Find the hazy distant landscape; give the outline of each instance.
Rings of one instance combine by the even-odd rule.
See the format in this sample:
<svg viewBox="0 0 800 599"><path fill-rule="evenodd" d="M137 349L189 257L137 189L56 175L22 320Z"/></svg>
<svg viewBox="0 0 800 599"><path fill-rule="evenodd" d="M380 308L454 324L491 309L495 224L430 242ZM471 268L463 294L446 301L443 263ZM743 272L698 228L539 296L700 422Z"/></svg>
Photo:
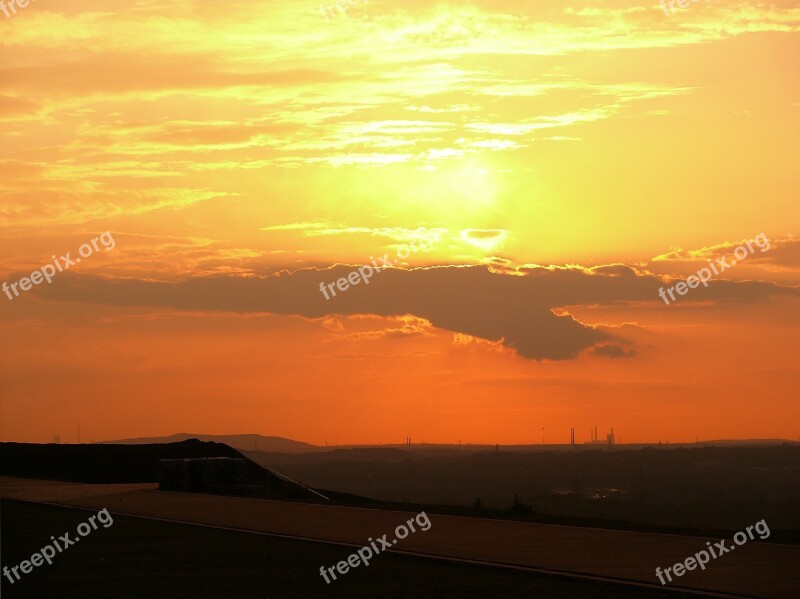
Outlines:
<svg viewBox="0 0 800 599"><path fill-rule="evenodd" d="M229 443L264 468L272 468L310 487L345 493L385 502L463 507L467 514L488 516L490 511L518 518L543 519L550 517L583 519L594 524L604 521L692 530L733 530L743 521L765 518L788 540L800 537L800 443L782 440L705 442L698 444L600 447L585 445L539 445L506 447L437 445L328 448L276 437L253 435L182 435L131 440L134 444L173 441L190 438ZM251 451L249 447L266 447L272 451Z"/></svg>
<svg viewBox="0 0 800 599"><path fill-rule="evenodd" d="M484 508L510 509L516 495L521 505L515 511L523 513L527 507L539 514L613 520L697 529L729 529L754 518L765 518L779 529L800 531L800 444L770 447L716 447L624 450L550 451L531 453L487 451L446 456L426 456L423 452L383 449L355 449L302 455L244 452L259 464L268 464L305 484L390 501L467 506L473 507L478 499Z"/></svg>

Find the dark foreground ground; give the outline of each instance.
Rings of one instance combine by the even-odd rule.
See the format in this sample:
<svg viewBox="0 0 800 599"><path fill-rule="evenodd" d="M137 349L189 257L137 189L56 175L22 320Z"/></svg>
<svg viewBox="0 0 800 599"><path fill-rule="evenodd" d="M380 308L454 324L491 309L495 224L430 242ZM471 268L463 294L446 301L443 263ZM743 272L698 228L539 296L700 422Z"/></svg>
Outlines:
<svg viewBox="0 0 800 599"><path fill-rule="evenodd" d="M694 595L459 564L388 554L379 556L367 567L357 567L327 586L321 577L318 569L345 559L352 549L345 547L114 515L113 526L100 527L53 559L53 565L43 564L12 585L2 576L2 597L10 599L16 597L63 597L100 598L181 597L258 598L267 599L326 597L366 598L434 597L439 598L533 597L554 598L686 598ZM15 566L61 534L71 532L93 512L2 499L0 503L0 532L2 547L2 566Z"/></svg>

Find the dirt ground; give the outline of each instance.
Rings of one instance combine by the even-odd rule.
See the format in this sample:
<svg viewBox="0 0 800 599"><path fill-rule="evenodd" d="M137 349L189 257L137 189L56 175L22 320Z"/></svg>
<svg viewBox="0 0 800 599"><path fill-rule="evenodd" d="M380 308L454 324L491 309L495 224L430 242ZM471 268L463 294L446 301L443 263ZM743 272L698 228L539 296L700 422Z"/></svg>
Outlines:
<svg viewBox="0 0 800 599"><path fill-rule="evenodd" d="M430 515L431 529L414 532L391 548L393 554L434 556L514 566L541 571L575 573L658 585L654 573L656 566L665 568L705 548L705 538L548 525L436 515ZM178 521L360 546L387 533L391 541L396 526L405 522L415 514L401 512L304 504L181 493L168 493L138 486L123 485L115 492L114 485L104 485L107 494L98 494L93 485L85 485L85 495L74 485L40 485L35 482L4 479L2 494L23 499L26 485L39 502L45 497L57 503L99 510L106 507L114 514L135 514ZM800 546L749 542L735 551L712 561L706 569L687 572L672 588L683 588L759 597L794 598L800 588ZM338 552L346 556L351 551L343 549Z"/></svg>

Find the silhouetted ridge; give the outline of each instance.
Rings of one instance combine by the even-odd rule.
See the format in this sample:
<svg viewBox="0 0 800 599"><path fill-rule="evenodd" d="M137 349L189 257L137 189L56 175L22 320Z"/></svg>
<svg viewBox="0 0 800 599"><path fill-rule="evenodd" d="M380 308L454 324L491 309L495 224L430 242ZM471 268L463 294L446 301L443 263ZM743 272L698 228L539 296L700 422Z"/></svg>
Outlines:
<svg viewBox="0 0 800 599"><path fill-rule="evenodd" d="M165 490L251 496L285 500L328 502L326 496L266 467L260 465L225 444L189 439L181 442L130 445L93 444L73 445L49 444L0 443L0 475L25 478L100 484L137 483L159 483L160 488Z"/></svg>
<svg viewBox="0 0 800 599"><path fill-rule="evenodd" d="M89 483L133 483L158 481L159 459L170 459L217 457L243 458L241 454L227 445L190 439L182 442L165 444L133 445L83 444L76 445L54 444L0 443L0 474L8 476Z"/></svg>

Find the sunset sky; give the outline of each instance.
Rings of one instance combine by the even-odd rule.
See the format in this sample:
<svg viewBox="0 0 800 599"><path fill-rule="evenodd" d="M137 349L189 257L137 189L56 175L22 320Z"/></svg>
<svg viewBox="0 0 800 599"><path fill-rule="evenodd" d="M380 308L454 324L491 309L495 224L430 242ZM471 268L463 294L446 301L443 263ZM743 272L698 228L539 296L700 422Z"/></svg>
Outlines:
<svg viewBox="0 0 800 599"><path fill-rule="evenodd" d="M278 435L317 444L429 442L542 443L568 443L570 426L581 443L595 424L604 435L612 425L623 443L728 438L800 438L800 2L753 3L702 0L668 14L656 3L486 0L455 2L368 0L326 20L317 1L189 0L38 0L0 20L0 278L9 285L107 231L115 242L11 300L0 292L0 441L62 442L89 441L179 433ZM658 293L724 255L731 267L667 305ZM319 287L386 255L392 266L326 301ZM762 234L768 241L731 265L734 248ZM405 243L418 246L402 259Z"/></svg>

